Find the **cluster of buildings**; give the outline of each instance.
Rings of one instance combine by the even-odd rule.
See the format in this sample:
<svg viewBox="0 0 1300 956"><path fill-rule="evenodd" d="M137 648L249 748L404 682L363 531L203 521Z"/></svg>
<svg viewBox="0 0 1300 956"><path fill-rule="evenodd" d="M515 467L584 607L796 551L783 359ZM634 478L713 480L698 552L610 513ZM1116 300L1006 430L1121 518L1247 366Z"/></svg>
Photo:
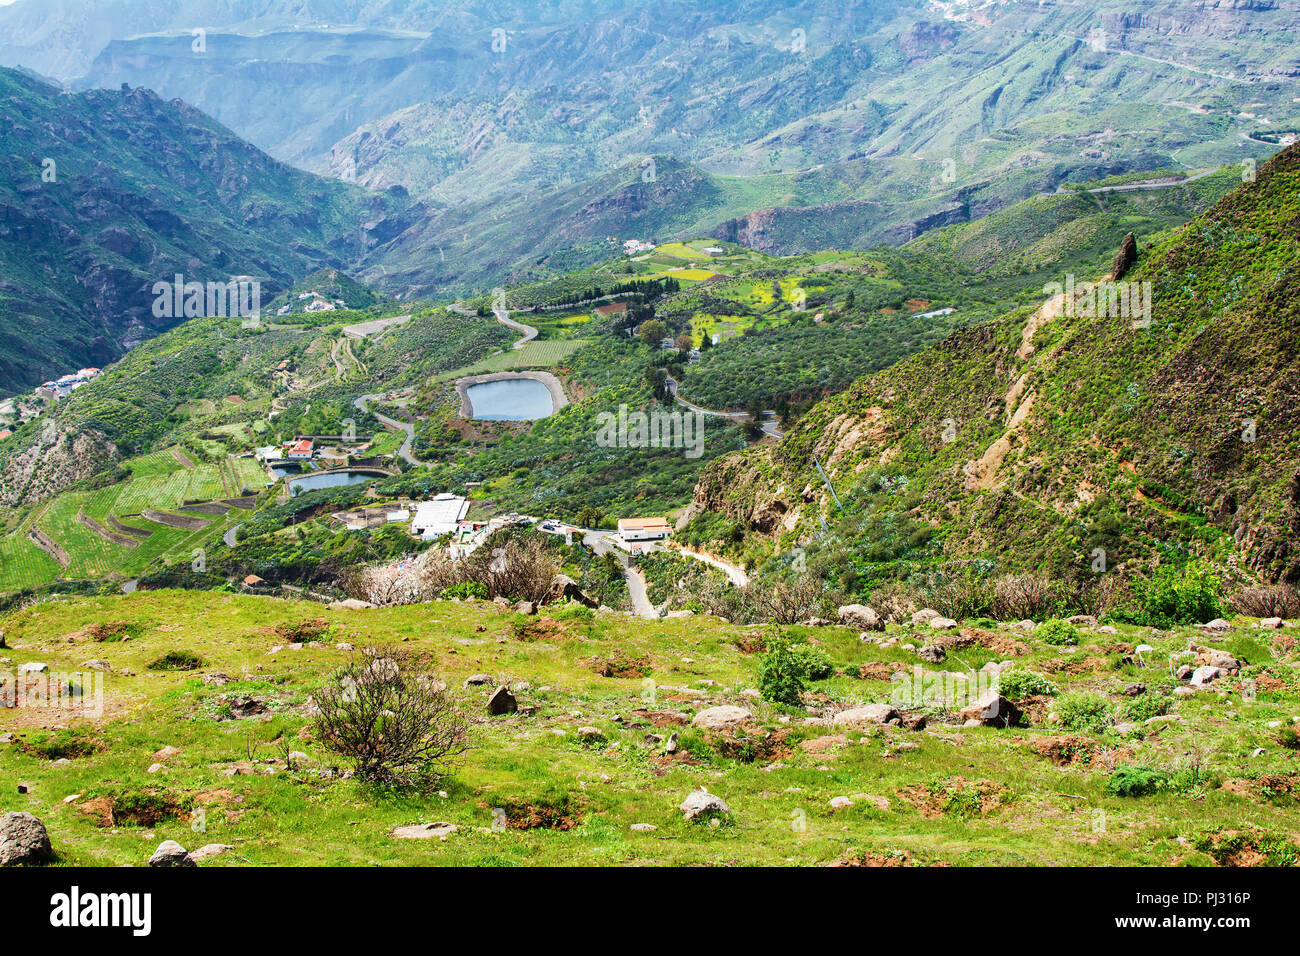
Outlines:
<svg viewBox="0 0 1300 956"><path fill-rule="evenodd" d="M41 398L52 400L62 399L78 388L97 378L101 373L100 368L84 368L76 372L42 384L34 389L35 394Z"/></svg>
<svg viewBox="0 0 1300 956"><path fill-rule="evenodd" d="M656 247L654 243L643 241L636 239L628 239L623 242L624 255L634 255L654 250Z"/></svg>
<svg viewBox="0 0 1300 956"><path fill-rule="evenodd" d="M314 290L297 294L297 299L299 303L309 299L312 300L304 306L302 311L309 313L333 311L346 305L342 299L329 300ZM284 315L290 313L293 309L293 303L288 303L277 310L277 315Z"/></svg>

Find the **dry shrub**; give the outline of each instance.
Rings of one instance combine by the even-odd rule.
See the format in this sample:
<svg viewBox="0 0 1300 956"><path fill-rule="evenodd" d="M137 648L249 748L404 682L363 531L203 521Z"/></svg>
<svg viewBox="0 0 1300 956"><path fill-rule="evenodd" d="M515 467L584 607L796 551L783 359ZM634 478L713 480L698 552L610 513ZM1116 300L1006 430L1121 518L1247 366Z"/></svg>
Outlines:
<svg viewBox="0 0 1300 956"><path fill-rule="evenodd" d="M751 605L758 620L783 625L795 624L814 616L820 608L822 588L818 579L810 574L804 574L795 579L779 581L774 585L749 585L744 588L746 601Z"/></svg>
<svg viewBox="0 0 1300 956"><path fill-rule="evenodd" d="M1040 575L1022 574L1003 576L993 581L993 617L999 620L1018 620L1031 619L1040 620L1050 615L1056 608L1059 602L1059 588L1052 580Z"/></svg>
<svg viewBox="0 0 1300 956"><path fill-rule="evenodd" d="M1273 617L1290 618L1300 617L1300 594L1295 589L1285 585L1263 585L1244 589L1232 599L1233 607L1238 613L1248 617L1263 618Z"/></svg>
<svg viewBox="0 0 1300 956"><path fill-rule="evenodd" d="M413 571L395 572L389 568L368 569L353 576L347 583L348 594L380 606L415 603L437 599L450 587L465 584L482 584L489 599L504 597L513 601L545 602L551 583L560 568L558 561L541 540L511 538L495 548L491 541L466 558L454 558L444 550L424 552Z"/></svg>
<svg viewBox="0 0 1300 956"><path fill-rule="evenodd" d="M417 657L401 649L368 647L332 676L315 698L319 713L314 722L314 735L325 747L350 761L359 777L373 783L426 787L436 782L450 760L467 750L469 725L442 683L422 667Z"/></svg>
<svg viewBox="0 0 1300 956"><path fill-rule="evenodd" d="M889 582L878 587L870 593L868 604L889 623L909 623L912 614L921 608L916 592L897 582Z"/></svg>

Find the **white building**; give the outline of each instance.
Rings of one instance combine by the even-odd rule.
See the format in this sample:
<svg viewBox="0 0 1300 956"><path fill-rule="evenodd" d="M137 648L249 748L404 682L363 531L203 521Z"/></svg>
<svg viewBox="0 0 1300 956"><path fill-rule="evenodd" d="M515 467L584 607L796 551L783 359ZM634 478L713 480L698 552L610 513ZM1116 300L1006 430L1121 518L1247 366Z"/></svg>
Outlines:
<svg viewBox="0 0 1300 956"><path fill-rule="evenodd" d="M671 535L671 528L664 518L624 518L618 520L617 526L620 539L626 544L638 542L663 540Z"/></svg>
<svg viewBox="0 0 1300 956"><path fill-rule="evenodd" d="M446 493L435 496L432 500L418 503L415 515L411 522L411 533L426 540L430 540L456 532L460 523L468 511L470 502L466 499L456 495Z"/></svg>

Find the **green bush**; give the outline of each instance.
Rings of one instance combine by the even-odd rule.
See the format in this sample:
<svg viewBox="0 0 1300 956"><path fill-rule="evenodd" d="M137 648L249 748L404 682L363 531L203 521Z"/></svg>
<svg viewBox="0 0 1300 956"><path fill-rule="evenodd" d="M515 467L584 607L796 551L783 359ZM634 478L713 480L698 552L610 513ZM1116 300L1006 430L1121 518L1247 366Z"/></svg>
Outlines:
<svg viewBox="0 0 1300 956"><path fill-rule="evenodd" d="M800 661L786 642L777 640L769 642L767 651L761 655L758 676L759 690L764 700L789 706L798 706L801 702L801 695L805 688L806 664Z"/></svg>
<svg viewBox="0 0 1300 956"><path fill-rule="evenodd" d="M452 585L444 589L441 594L442 599L450 600L455 598L466 599L487 599L489 595L487 586L481 582L467 581Z"/></svg>
<svg viewBox="0 0 1300 956"><path fill-rule="evenodd" d="M1204 623L1228 613L1228 606L1221 594L1221 579L1208 567L1198 561L1181 567L1163 566L1149 579L1135 582L1134 589L1136 608L1111 614L1116 619L1143 626L1166 628L1187 624Z"/></svg>
<svg viewBox="0 0 1300 956"><path fill-rule="evenodd" d="M1062 619L1050 619L1035 627L1034 635L1046 643L1056 646L1070 646L1077 645L1079 640L1079 632L1077 628Z"/></svg>
<svg viewBox="0 0 1300 956"><path fill-rule="evenodd" d="M999 693L1011 700L1019 700L1034 696L1049 696L1057 694L1057 687L1040 674L1025 670L1012 669L999 674L997 679Z"/></svg>
<svg viewBox="0 0 1300 956"><path fill-rule="evenodd" d="M1153 693L1145 693L1123 703L1118 710L1119 717L1124 721L1140 722L1169 713L1170 702L1169 698Z"/></svg>
<svg viewBox="0 0 1300 956"><path fill-rule="evenodd" d="M1162 790L1170 789L1171 777L1167 772L1140 766L1119 766L1112 772L1107 782L1107 789L1114 795L1124 797L1140 797Z"/></svg>
<svg viewBox="0 0 1300 956"><path fill-rule="evenodd" d="M146 665L149 670L195 670L203 667L205 662L199 655L187 650L174 650L150 662Z"/></svg>
<svg viewBox="0 0 1300 956"><path fill-rule="evenodd" d="M833 672L833 665L828 656L816 648L806 643L790 645L789 650L791 657L805 680L822 680L831 676Z"/></svg>
<svg viewBox="0 0 1300 956"><path fill-rule="evenodd" d="M1063 695L1057 702L1055 710L1065 728L1070 730L1096 732L1105 729L1111 723L1111 706L1106 697L1096 693L1075 691Z"/></svg>

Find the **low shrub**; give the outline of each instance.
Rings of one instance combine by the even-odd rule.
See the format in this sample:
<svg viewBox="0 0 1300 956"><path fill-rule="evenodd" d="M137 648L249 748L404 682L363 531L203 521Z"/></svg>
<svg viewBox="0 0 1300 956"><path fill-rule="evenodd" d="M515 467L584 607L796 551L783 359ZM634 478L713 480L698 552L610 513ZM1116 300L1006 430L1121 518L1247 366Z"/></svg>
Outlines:
<svg viewBox="0 0 1300 956"><path fill-rule="evenodd" d="M1076 627L1061 619L1050 619L1035 627L1035 636L1046 643L1056 646L1073 646L1078 644L1080 633Z"/></svg>
<svg viewBox="0 0 1300 956"><path fill-rule="evenodd" d="M1141 626L1168 628L1180 625L1204 623L1228 613L1229 609L1221 596L1221 581L1211 568L1198 561L1182 566L1161 566L1150 579L1135 581L1133 588L1135 604L1129 608L1113 611L1110 616L1117 620Z"/></svg>
<svg viewBox="0 0 1300 956"><path fill-rule="evenodd" d="M1021 700L1028 697L1039 696L1054 696L1057 692L1057 687L1041 675L1027 670L1013 669L998 674L997 685L999 693L1011 700Z"/></svg>
<svg viewBox="0 0 1300 956"><path fill-rule="evenodd" d="M1142 722L1168 713L1170 706L1170 699L1162 695L1148 692L1138 696L1121 704L1118 710L1118 717L1122 720L1132 722Z"/></svg>
<svg viewBox="0 0 1300 956"><path fill-rule="evenodd" d="M1122 797L1139 797L1170 788L1171 775L1167 772L1141 766L1121 766L1114 769L1107 781L1107 788L1112 794Z"/></svg>
<svg viewBox="0 0 1300 956"><path fill-rule="evenodd" d="M487 585L476 581L465 581L451 585L443 590L440 596L444 600L458 599L476 599L485 600L489 597Z"/></svg>
<svg viewBox="0 0 1300 956"><path fill-rule="evenodd" d="M1111 723L1112 709L1109 700L1100 694L1080 691L1073 691L1059 698L1054 708L1063 726L1067 729L1078 731L1097 732L1104 730Z"/></svg>
<svg viewBox="0 0 1300 956"><path fill-rule="evenodd" d="M195 653L187 650L173 650L150 662L146 665L149 670L176 671L185 671L199 669L205 665L205 660Z"/></svg>

